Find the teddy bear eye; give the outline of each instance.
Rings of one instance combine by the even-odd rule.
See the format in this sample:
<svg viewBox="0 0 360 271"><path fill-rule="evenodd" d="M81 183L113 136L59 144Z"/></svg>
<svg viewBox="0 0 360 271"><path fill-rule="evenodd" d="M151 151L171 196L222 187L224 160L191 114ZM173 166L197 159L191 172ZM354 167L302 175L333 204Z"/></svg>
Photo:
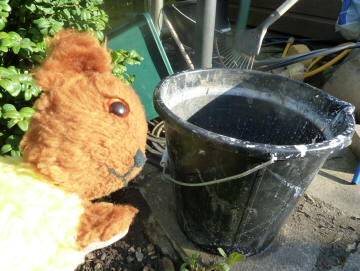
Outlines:
<svg viewBox="0 0 360 271"><path fill-rule="evenodd" d="M117 115L121 117L125 117L129 114L130 110L129 105L123 100L119 98L113 98L109 100L108 104L109 108L109 112Z"/></svg>

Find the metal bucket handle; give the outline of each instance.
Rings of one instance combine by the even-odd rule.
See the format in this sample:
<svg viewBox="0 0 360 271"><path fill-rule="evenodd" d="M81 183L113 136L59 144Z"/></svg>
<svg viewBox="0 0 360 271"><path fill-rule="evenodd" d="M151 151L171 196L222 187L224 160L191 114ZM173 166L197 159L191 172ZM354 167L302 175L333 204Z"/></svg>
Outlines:
<svg viewBox="0 0 360 271"><path fill-rule="evenodd" d="M275 156L271 153L271 158L270 160L260 164L246 171L232 176L210 181L198 183L187 183L176 180L166 173L167 164L168 158L168 153L167 148L166 148L162 156L162 158L160 164L163 168L162 174L164 178L176 184L184 186L196 187L217 184L225 182L244 177L248 175L266 167L272 164L277 160Z"/></svg>

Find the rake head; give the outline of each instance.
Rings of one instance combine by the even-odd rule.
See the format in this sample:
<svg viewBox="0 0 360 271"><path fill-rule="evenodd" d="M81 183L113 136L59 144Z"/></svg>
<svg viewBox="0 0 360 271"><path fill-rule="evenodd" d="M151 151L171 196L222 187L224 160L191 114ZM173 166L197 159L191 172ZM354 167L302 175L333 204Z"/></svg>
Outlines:
<svg viewBox="0 0 360 271"><path fill-rule="evenodd" d="M215 43L215 47L218 57L218 59L221 65L226 68L252 69L255 61L256 54L246 54L234 48L234 36L230 39L217 38Z"/></svg>
<svg viewBox="0 0 360 271"><path fill-rule="evenodd" d="M251 29L247 30L242 30L236 33L234 38L233 51L234 55L240 55L239 68L252 69L255 59L255 57L259 54L263 40L268 29L261 25L256 28Z"/></svg>
<svg viewBox="0 0 360 271"><path fill-rule="evenodd" d="M289 9L299 0L287 0L273 12L257 27L249 30L243 29L237 29L234 39L232 51L231 53L233 56L230 60L231 64L233 61L237 62L237 66L235 65L238 68L252 69L254 63L255 57L259 54L263 40L266 34L268 27L276 21Z"/></svg>

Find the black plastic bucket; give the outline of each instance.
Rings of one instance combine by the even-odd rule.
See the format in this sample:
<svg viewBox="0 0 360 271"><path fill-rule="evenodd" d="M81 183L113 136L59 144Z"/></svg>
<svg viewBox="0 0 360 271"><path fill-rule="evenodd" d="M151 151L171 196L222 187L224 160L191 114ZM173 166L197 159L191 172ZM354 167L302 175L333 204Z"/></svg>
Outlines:
<svg viewBox="0 0 360 271"><path fill-rule="evenodd" d="M309 85L279 76L255 71L219 69L188 71L171 76L162 81L157 87L154 94L154 102L156 110L165 121L168 154L167 179L189 185L217 180L245 172L234 180L217 184L195 187L175 184L175 193L177 204L178 221L189 239L204 249L212 251L219 247L231 251L237 251L247 255L255 254L264 250L273 240L295 205L330 154L349 145L354 131L354 108L351 104L335 99L324 92Z"/></svg>

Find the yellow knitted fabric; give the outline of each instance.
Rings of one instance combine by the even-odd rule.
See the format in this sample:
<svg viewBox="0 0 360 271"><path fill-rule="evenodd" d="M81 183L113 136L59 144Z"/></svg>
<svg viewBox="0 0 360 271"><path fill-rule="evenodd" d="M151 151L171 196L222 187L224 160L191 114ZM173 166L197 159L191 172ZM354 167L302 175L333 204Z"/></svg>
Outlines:
<svg viewBox="0 0 360 271"><path fill-rule="evenodd" d="M20 158L0 157L0 244L1 270L14 271L59 271L74 270L78 264L83 263L85 254L77 250L76 240L79 217L83 212L81 201L76 195L67 194L48 183L33 171Z"/></svg>

